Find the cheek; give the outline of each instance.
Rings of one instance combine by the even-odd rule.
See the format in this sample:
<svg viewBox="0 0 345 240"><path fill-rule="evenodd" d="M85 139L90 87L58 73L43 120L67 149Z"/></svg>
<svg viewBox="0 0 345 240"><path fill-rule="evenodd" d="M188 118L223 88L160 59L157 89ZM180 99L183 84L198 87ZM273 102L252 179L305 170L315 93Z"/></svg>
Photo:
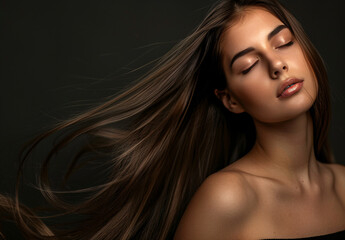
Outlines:
<svg viewBox="0 0 345 240"><path fill-rule="evenodd" d="M291 61L290 66L292 67L290 68L293 73L296 73L297 77L303 77L305 81L303 90L310 96L310 101L314 101L317 95L318 89L318 85L316 77L311 67L308 63L302 51L301 49L295 56L294 61Z"/></svg>
<svg viewBox="0 0 345 240"><path fill-rule="evenodd" d="M250 79L246 79L244 83L238 86L233 88L233 92L235 97L245 110L249 113L258 109L263 109L263 106L267 105L267 103L272 101L275 97L275 93L274 89L273 82L269 81L265 81L264 77L260 78L261 74L256 74L256 78Z"/></svg>
<svg viewBox="0 0 345 240"><path fill-rule="evenodd" d="M316 99L318 92L318 84L316 78L312 72L311 70L309 76L309 79L306 79L304 86L304 90L309 98L308 98L311 103L315 103L314 102Z"/></svg>
<svg viewBox="0 0 345 240"><path fill-rule="evenodd" d="M297 50L299 51L295 51L295 52L293 55L289 56L289 60L287 63L289 67L289 72L295 74L300 74L304 75L304 77L311 75L311 73L309 65L301 49Z"/></svg>

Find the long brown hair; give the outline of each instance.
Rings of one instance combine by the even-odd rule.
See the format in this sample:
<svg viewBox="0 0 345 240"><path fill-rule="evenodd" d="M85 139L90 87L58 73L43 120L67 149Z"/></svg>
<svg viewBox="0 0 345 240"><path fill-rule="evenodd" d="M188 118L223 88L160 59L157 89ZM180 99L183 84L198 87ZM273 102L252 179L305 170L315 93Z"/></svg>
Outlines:
<svg viewBox="0 0 345 240"><path fill-rule="evenodd" d="M55 133L63 131L64 135L49 152L41 168L39 187L49 203L64 212L82 216L75 227L67 229L48 227L28 209L19 204L18 195L13 203L9 198L1 198L0 204L3 211L12 212L19 226L28 238L39 239L171 239L182 215L193 194L207 176L223 168L248 152L255 142L255 128L251 117L245 113L236 115L226 110L214 94L214 89L224 89L226 85L225 77L220 63L221 55L219 44L222 34L230 22L240 16L243 9L249 6L259 6L266 9L281 20L292 32L301 46L308 61L316 76L319 91L315 102L310 111L312 116L314 127L314 146L316 158L323 162L331 162L327 141L329 118L329 92L326 72L322 60L296 19L277 0L224 0L218 2L192 34L178 44L157 62L154 68L135 85L115 98L99 106L60 124L50 131L36 138L23 154L22 158L23 162L29 157L33 150L42 140ZM48 166L57 153L68 147L73 140L85 136L86 142L71 163L66 175L67 177L82 159L90 155L107 159L109 170L106 183L83 190L90 192L89 196L77 204L66 203L49 185Z"/></svg>

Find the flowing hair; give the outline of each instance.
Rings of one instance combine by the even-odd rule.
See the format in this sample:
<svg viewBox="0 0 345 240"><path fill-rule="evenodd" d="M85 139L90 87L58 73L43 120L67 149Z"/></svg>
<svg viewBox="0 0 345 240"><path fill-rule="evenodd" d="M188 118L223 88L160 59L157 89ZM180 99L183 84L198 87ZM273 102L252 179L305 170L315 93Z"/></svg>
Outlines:
<svg viewBox="0 0 345 240"><path fill-rule="evenodd" d="M290 30L300 44L306 58L317 79L318 95L310 111L313 120L314 132L314 146L316 158L322 162L331 162L327 139L330 111L329 91L326 72L322 59L307 37L297 20L276 0L222 0L217 3L194 32L178 44L158 61L153 69L128 90L111 100L99 106L60 124L53 129L36 138L23 152L21 166L29 157L38 144L49 136L62 131L64 136L60 137L43 162L40 175L39 188L49 204L66 213L82 216L74 227L47 227L43 221L30 210L19 203L18 193L13 201L5 197L0 198L1 211L11 213L24 235L30 239L90 239L94 240L133 239L172 239L179 221L190 199L206 177L245 155L253 146L256 136L252 118L247 113L235 114L226 109L214 94L214 89L225 89L226 82L221 63L220 43L222 34L232 21L239 17L244 9L250 5L264 8L281 20ZM64 201L50 185L48 167L57 154L78 138L86 138L85 143L71 163L66 173L67 178L77 166L89 156L105 159L109 165L106 183L80 190L90 193L83 201L73 204ZM22 166L18 176L22 176Z"/></svg>

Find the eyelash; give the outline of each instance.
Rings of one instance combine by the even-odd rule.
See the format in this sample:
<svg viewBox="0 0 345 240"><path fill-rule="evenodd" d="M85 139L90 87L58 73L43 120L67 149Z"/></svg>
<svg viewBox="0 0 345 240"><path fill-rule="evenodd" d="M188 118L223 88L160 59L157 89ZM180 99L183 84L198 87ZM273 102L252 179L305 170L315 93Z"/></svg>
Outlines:
<svg viewBox="0 0 345 240"><path fill-rule="evenodd" d="M243 75L247 74L258 62L258 59L254 64L247 69L243 71L242 72ZM294 42L292 41L289 42L281 46L277 47L278 48L282 48L290 46L294 44Z"/></svg>
<svg viewBox="0 0 345 240"><path fill-rule="evenodd" d="M260 60L257 60L254 64L247 69L243 71L242 72L243 75L247 74L258 62Z"/></svg>
<svg viewBox="0 0 345 240"><path fill-rule="evenodd" d="M276 48L281 48L290 46L294 44L294 42L292 41L289 42L281 46L280 46Z"/></svg>

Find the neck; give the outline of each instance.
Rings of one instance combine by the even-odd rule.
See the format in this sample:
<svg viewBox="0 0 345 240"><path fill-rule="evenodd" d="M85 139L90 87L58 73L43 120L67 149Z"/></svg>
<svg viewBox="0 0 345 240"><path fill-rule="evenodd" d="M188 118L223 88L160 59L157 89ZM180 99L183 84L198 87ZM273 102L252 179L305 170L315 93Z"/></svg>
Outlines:
<svg viewBox="0 0 345 240"><path fill-rule="evenodd" d="M312 119L309 113L305 113L289 121L271 124L254 121L255 123L257 134L256 142L249 155L253 156L257 165L262 169L266 169L275 176L279 176L279 179L288 181L311 182L313 173L317 172L317 163L314 152L313 139L313 126Z"/></svg>

